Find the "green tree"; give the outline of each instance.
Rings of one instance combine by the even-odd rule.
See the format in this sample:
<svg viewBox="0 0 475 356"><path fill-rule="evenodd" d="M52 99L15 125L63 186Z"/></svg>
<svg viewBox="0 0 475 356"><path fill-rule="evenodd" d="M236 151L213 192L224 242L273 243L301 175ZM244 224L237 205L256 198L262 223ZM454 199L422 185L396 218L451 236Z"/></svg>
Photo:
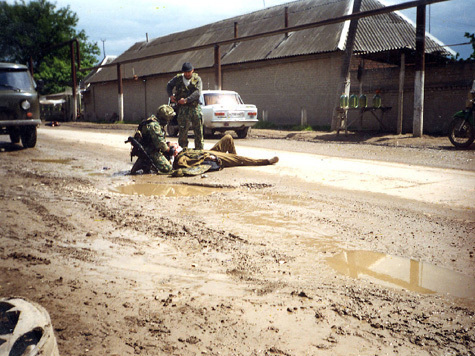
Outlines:
<svg viewBox="0 0 475 356"><path fill-rule="evenodd" d="M84 30L77 31L76 26L78 22L78 16L70 10L69 6L57 9L55 5L46 0L33 0L27 3L22 0L11 4L0 2L0 55L0 61L28 64L32 58L35 78L44 80L44 93L51 93L63 91L67 86L72 86L70 48L67 42L74 39L78 40L80 48L81 67L92 67L97 61L97 56L101 53L97 44L89 42ZM78 81L87 74L77 71Z"/></svg>
<svg viewBox="0 0 475 356"><path fill-rule="evenodd" d="M460 58L460 53L457 52L456 55L451 57L451 60L454 61L464 62L467 61L475 61L475 34L473 33L471 34L467 32L465 32L464 37L468 38L473 50L472 54L466 59Z"/></svg>
<svg viewBox="0 0 475 356"><path fill-rule="evenodd" d="M464 35L465 37L469 39L473 50L472 54L468 58L468 60L475 60L475 34L473 33L471 34L467 32Z"/></svg>

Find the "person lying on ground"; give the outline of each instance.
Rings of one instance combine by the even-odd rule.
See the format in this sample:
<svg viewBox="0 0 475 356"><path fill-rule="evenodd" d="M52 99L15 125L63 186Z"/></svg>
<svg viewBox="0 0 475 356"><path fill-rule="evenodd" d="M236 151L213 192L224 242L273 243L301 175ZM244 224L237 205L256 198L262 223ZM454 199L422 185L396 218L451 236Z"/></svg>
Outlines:
<svg viewBox="0 0 475 356"><path fill-rule="evenodd" d="M277 156L269 159L258 159L237 155L233 137L226 133L210 150L199 150L185 149L181 150L176 144L168 143L169 147L174 147L170 152L175 152L171 158L173 162L173 176L194 175L200 174L209 171L218 170L229 167L246 166L262 166L276 164L279 160Z"/></svg>

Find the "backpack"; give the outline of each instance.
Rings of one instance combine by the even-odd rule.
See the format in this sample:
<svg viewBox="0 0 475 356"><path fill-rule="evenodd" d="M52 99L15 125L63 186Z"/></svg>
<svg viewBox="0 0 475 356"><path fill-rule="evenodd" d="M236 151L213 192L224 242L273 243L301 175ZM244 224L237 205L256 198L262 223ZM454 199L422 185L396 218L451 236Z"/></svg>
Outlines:
<svg viewBox="0 0 475 356"><path fill-rule="evenodd" d="M144 140L142 132L143 127L150 123L154 121L157 121L156 117L153 114L152 116L146 119L141 122L140 123L134 133L133 137L143 146L144 144ZM132 145L131 154L131 160L133 156L137 156L138 158L138 149L133 146Z"/></svg>

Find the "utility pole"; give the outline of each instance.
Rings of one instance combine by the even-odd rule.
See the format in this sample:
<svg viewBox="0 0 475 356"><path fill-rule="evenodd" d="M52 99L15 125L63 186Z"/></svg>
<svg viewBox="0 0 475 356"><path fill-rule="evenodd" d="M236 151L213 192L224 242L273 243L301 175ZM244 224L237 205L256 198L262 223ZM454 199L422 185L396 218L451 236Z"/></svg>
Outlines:
<svg viewBox="0 0 475 356"><path fill-rule="evenodd" d="M331 128L333 130L337 130L337 124L340 124L338 118L338 113L336 109L339 105L339 100L341 93L346 93L347 96L349 96L350 86L350 64L353 51L357 28L358 22L358 18L353 18L350 22L345 50L343 56L341 69L338 87L337 96L338 99L334 110L332 119ZM355 0L353 6L352 14L360 13L361 1L363 0ZM345 116L345 120L347 119Z"/></svg>
<svg viewBox="0 0 475 356"><path fill-rule="evenodd" d="M106 39L101 39L101 40L103 44L103 53L105 59L106 56L105 47L105 43Z"/></svg>
<svg viewBox="0 0 475 356"><path fill-rule="evenodd" d="M424 101L425 68L425 32L426 10L426 5L417 5L416 26L416 47L415 70L414 97L413 131L413 137L422 137L423 133L423 123Z"/></svg>
<svg viewBox="0 0 475 356"><path fill-rule="evenodd" d="M74 41L70 41L70 45L71 67L71 73L73 82L72 85L73 109L72 107L72 121L76 121L77 119L78 104L77 103L77 85L76 68L74 46Z"/></svg>

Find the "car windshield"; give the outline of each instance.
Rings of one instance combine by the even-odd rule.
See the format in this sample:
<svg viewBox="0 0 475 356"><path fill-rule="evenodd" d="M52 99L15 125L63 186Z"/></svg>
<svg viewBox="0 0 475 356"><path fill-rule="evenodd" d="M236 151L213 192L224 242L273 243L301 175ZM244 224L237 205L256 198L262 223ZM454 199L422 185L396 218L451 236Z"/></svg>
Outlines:
<svg viewBox="0 0 475 356"><path fill-rule="evenodd" d="M23 69L22 70L14 69L0 69L0 90L32 90L32 82L29 75L27 71Z"/></svg>
<svg viewBox="0 0 475 356"><path fill-rule="evenodd" d="M225 106L233 106L238 105L243 103L239 95L235 93L224 94L222 93L211 93L207 94L204 94L204 97L205 105L212 105L219 104Z"/></svg>

